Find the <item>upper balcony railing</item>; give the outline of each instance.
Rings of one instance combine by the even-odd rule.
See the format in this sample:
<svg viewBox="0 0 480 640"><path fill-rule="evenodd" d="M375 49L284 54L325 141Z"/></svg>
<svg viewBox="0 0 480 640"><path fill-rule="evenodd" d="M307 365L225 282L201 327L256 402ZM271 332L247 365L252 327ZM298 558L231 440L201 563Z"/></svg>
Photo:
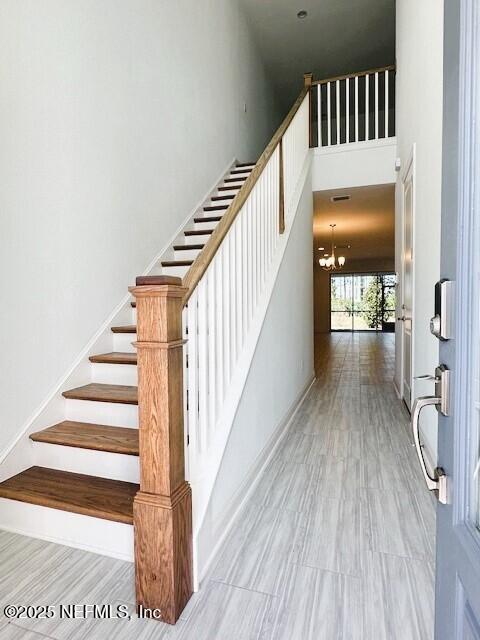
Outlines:
<svg viewBox="0 0 480 640"><path fill-rule="evenodd" d="M340 76L312 82L311 94L311 147L328 147L336 145L361 142L393 137L395 133L395 68L394 65L347 75Z"/></svg>

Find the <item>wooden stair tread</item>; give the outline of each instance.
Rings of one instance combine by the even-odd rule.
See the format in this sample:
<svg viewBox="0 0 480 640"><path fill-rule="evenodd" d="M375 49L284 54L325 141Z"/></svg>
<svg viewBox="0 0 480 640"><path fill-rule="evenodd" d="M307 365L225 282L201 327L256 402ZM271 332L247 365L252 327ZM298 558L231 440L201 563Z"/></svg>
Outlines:
<svg viewBox="0 0 480 640"><path fill-rule="evenodd" d="M251 172L254 169L252 168L238 168L236 169L232 169L230 173L234 175L238 174L242 174ZM236 166L238 167L238 165Z"/></svg>
<svg viewBox="0 0 480 640"><path fill-rule="evenodd" d="M208 205L203 208L204 211L214 211L227 210L229 207L229 205Z"/></svg>
<svg viewBox="0 0 480 640"><path fill-rule="evenodd" d="M201 250L206 245L202 244L189 244L191 245L185 244L181 244L183 245L174 245L173 248L175 251L192 250Z"/></svg>
<svg viewBox="0 0 480 640"><path fill-rule="evenodd" d="M164 267L187 266L191 266L193 264L193 260L182 260L174 261L176 260L172 261L162 261L161 264Z"/></svg>
<svg viewBox="0 0 480 640"><path fill-rule="evenodd" d="M67 420L30 435L33 441L51 444L123 454L139 456L138 429L72 421Z"/></svg>
<svg viewBox="0 0 480 640"><path fill-rule="evenodd" d="M114 333L136 333L136 326L134 325L127 325L123 326L117 326L111 327L111 331Z"/></svg>
<svg viewBox="0 0 480 640"><path fill-rule="evenodd" d="M219 192L220 191L226 191L239 190L240 188L240 186L222 186L218 187Z"/></svg>
<svg viewBox="0 0 480 640"><path fill-rule="evenodd" d="M254 167L256 164L256 162L247 162L245 163L238 163L237 162L236 167L248 167L253 165Z"/></svg>
<svg viewBox="0 0 480 640"><path fill-rule="evenodd" d="M200 217L194 218L194 222L196 223L211 222L216 222L221 220L223 216L206 216L204 217Z"/></svg>
<svg viewBox="0 0 480 640"><path fill-rule="evenodd" d="M138 405L138 391L136 386L118 385L95 383L91 383L86 385L63 392L63 396L68 399L73 399L91 401Z"/></svg>
<svg viewBox="0 0 480 640"><path fill-rule="evenodd" d="M40 467L32 467L0 483L0 497L85 515L128 524L133 524L133 499L139 488L137 484Z"/></svg>
<svg viewBox="0 0 480 640"><path fill-rule="evenodd" d="M228 194L226 195L212 196L211 200L214 201L220 201L228 199L234 199L235 195L233 194Z"/></svg>
<svg viewBox="0 0 480 640"><path fill-rule="evenodd" d="M223 181L226 183L233 183L245 181L247 178L247 176L238 176L240 177L232 178L227 178Z"/></svg>
<svg viewBox="0 0 480 640"><path fill-rule="evenodd" d="M101 354L90 356L89 360L93 363L118 364L135 365L137 364L137 352L111 352L109 353ZM132 303L133 306L136 303Z"/></svg>
<svg viewBox="0 0 480 640"><path fill-rule="evenodd" d="M185 237L186 236L193 236L200 235L198 236L212 234L214 230L213 229L209 229L207 230L188 230L184 232Z"/></svg>

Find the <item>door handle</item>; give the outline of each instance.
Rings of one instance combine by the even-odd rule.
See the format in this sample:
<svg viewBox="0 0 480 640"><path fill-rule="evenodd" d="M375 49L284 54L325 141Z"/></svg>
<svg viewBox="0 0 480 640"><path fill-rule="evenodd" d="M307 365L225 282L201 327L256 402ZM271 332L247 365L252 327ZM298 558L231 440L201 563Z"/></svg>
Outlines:
<svg viewBox="0 0 480 640"><path fill-rule="evenodd" d="M419 460L422 472L426 481L427 487L430 491L437 489L438 483L438 479L429 475L420 442L419 429L419 419L422 409L427 406L440 404L441 400L439 397L433 396L423 396L416 399L413 406L411 421L415 447Z"/></svg>
<svg viewBox="0 0 480 640"><path fill-rule="evenodd" d="M419 419L422 409L431 405L437 406L442 404L442 398L437 396L424 396L416 399L413 406L411 421L415 447L426 484L429 491L437 491L439 501L445 505L447 502L447 478L443 469L438 467L434 471L434 475L430 476L423 454L422 447L420 442L419 427Z"/></svg>

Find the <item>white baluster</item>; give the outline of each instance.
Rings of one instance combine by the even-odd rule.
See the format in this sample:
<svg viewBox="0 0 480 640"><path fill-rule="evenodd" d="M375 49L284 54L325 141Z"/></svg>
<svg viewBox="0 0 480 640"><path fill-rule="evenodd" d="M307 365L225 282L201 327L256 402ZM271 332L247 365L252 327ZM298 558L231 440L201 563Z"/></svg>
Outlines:
<svg viewBox="0 0 480 640"><path fill-rule="evenodd" d="M193 292L189 300L186 310L184 325L184 332L188 326L188 336L185 331L184 337L188 339L188 368L186 368L186 374L188 382L188 410L187 417L188 421L189 443L190 448L196 453L200 448L200 444L198 441L198 386L197 382L198 364L198 347L197 343L198 331L197 318L198 296L198 289Z"/></svg>
<svg viewBox="0 0 480 640"><path fill-rule="evenodd" d="M227 319L228 322L228 314L224 304L223 275L226 261L225 257L226 245L225 243L219 250L215 259L215 282L216 298L214 302L215 310L215 326L216 330L215 335L216 384L215 393L215 414L217 415L220 410L223 397L224 373L224 364L225 360L223 347L224 341L224 330Z"/></svg>
<svg viewBox="0 0 480 640"><path fill-rule="evenodd" d="M346 138L345 142L348 144L350 140L350 123L349 119L350 115L349 111L350 99L350 94L349 90L350 86L350 80L348 77L346 80Z"/></svg>
<svg viewBox="0 0 480 640"><path fill-rule="evenodd" d="M208 434L208 442L212 437L212 430L214 426L216 417L216 343L215 339L216 335L216 298L215 265L217 259L216 255L207 272L207 319L208 327L207 331L208 337L208 405L209 409Z"/></svg>
<svg viewBox="0 0 480 640"><path fill-rule="evenodd" d="M229 384L231 372L231 341L232 319L232 307L235 294L233 288L230 268L231 264L232 240L233 233L230 233L229 237L226 238L224 243L225 247L222 278L223 278L223 306L225 315L224 324L223 369L224 367L223 388L223 397Z"/></svg>
<svg viewBox="0 0 480 640"><path fill-rule="evenodd" d="M198 437L200 445L199 450L206 451L208 444L208 372L208 353L207 330L207 285L205 276L198 284L198 375L199 401L199 430Z"/></svg>
<svg viewBox="0 0 480 640"><path fill-rule="evenodd" d="M358 76L355 76L355 142L359 142L359 110L358 89Z"/></svg>
<svg viewBox="0 0 480 640"><path fill-rule="evenodd" d="M385 125L385 138L389 138L388 126L389 128L389 111L388 107L389 101L389 70L386 70L385 73Z"/></svg>
<svg viewBox="0 0 480 640"><path fill-rule="evenodd" d="M336 82L336 142L337 146L341 142L340 137L340 82L338 79Z"/></svg>
<svg viewBox="0 0 480 640"><path fill-rule="evenodd" d="M230 317L230 324L231 328L230 333L230 380L231 380L237 359L237 325L238 321L237 314L237 234L237 221L235 221L232 226L229 239L227 238L229 244L230 264L229 273L230 271L230 306L231 310Z"/></svg>
<svg viewBox="0 0 480 640"><path fill-rule="evenodd" d="M322 106L321 101L322 95L321 88L321 84L317 84L317 110L318 132L318 147L322 147Z"/></svg>
<svg viewBox="0 0 480 640"><path fill-rule="evenodd" d="M365 140L369 140L369 74L366 74L365 79Z"/></svg>
<svg viewBox="0 0 480 640"><path fill-rule="evenodd" d="M331 144L331 84L329 81L327 84L327 143L329 147Z"/></svg>

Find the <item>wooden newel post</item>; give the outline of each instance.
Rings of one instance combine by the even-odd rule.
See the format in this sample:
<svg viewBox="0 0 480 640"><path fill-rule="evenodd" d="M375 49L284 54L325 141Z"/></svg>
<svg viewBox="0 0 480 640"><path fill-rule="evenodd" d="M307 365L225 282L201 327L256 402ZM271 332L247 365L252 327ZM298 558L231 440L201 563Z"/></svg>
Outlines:
<svg viewBox="0 0 480 640"><path fill-rule="evenodd" d="M140 489L134 500L135 564L137 605L161 611L161 620L171 624L175 623L193 592L192 551L192 512L191 489L185 478L184 453L182 331L182 301L186 291L181 285L181 278L164 277L140 277L130 291L136 297L137 319L138 386L140 485Z"/></svg>
<svg viewBox="0 0 480 640"><path fill-rule="evenodd" d="M309 96L309 146L311 149L314 145L313 136L313 128L312 124L313 112L313 98L312 89L313 77L313 73L304 73L304 87L308 88Z"/></svg>

